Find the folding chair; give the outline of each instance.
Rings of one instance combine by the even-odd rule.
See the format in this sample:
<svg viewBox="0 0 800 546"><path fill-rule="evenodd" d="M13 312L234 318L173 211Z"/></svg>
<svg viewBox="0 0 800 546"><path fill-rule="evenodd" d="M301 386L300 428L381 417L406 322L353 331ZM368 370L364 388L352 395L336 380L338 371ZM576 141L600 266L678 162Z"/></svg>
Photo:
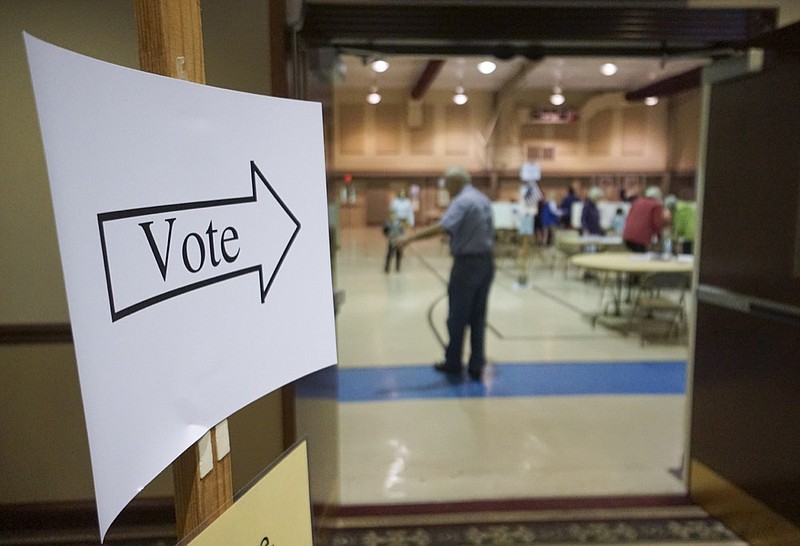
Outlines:
<svg viewBox="0 0 800 546"><path fill-rule="evenodd" d="M686 272L655 272L646 274L640 279L638 292L635 297L631 314L631 321L639 319L642 346L645 339L645 330L655 325L664 327L664 338L668 339L681 333L686 323L686 315L685 304L686 294L691 284L691 274Z"/></svg>
<svg viewBox="0 0 800 546"><path fill-rule="evenodd" d="M552 263L552 268L555 275L559 265L563 266L564 277L567 278L569 270L569 259L573 256L581 252L580 246L577 242L579 238L578 232L570 229L558 229L553 232L553 241L552 250L553 254Z"/></svg>

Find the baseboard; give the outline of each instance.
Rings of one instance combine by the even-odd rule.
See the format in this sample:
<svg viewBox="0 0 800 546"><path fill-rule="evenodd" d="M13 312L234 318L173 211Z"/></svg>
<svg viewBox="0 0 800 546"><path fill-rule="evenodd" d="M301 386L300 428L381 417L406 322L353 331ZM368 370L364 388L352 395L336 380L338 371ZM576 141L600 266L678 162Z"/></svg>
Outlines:
<svg viewBox="0 0 800 546"><path fill-rule="evenodd" d="M505 499L451 502L411 503L356 505L340 505L328 507L327 517L331 519L339 519L369 517L464 514L490 513L531 512L576 510L602 510L636 508L675 507L691 505L688 495L671 495L571 497L537 498L525 499Z"/></svg>
<svg viewBox="0 0 800 546"><path fill-rule="evenodd" d="M753 546L800 546L800 529L759 501L702 463L692 460L690 468L689 490L692 501L701 507Z"/></svg>
<svg viewBox="0 0 800 546"><path fill-rule="evenodd" d="M22 544L50 544L83 543L92 540L99 540L99 528L95 501L91 500L8 504L0 504L0 545ZM175 508L173 498L134 499L113 523L105 539L105 543L123 542L132 540L161 539L176 542Z"/></svg>

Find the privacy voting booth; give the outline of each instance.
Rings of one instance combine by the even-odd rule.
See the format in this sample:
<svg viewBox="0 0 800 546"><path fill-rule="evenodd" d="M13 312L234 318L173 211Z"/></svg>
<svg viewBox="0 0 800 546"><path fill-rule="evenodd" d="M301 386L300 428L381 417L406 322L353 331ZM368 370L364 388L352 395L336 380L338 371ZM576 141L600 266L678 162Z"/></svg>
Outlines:
<svg viewBox="0 0 800 546"><path fill-rule="evenodd" d="M26 35L25 39L44 144L89 439L101 539L119 513L155 476L175 461L178 537L188 539L198 526L225 512L206 532L225 537L229 532L252 533L238 543L311 544L310 513L305 445L298 444L232 505L226 418L253 401L297 379L336 362L332 291L329 258L322 119L320 104L240 93L124 68L75 54ZM220 539L204 539L205 531L191 543L220 544Z"/></svg>

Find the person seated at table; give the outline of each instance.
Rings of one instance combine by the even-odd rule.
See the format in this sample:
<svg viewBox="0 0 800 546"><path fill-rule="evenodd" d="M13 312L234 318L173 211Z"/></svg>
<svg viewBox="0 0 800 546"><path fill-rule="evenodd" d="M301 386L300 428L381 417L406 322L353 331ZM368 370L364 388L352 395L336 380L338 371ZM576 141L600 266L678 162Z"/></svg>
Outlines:
<svg viewBox="0 0 800 546"><path fill-rule="evenodd" d="M612 218L610 227L613 234L618 235L622 235L624 228L626 217L624 209L622 207L618 207L613 218Z"/></svg>
<svg viewBox="0 0 800 546"><path fill-rule="evenodd" d="M571 222L572 208L572 204L580 200L578 193L580 186L579 181L573 181L573 183L568 187L566 195L559 205L561 225L564 228L569 228L572 226Z"/></svg>
<svg viewBox="0 0 800 546"><path fill-rule="evenodd" d="M695 231L696 215L696 207L694 203L677 199L674 195L668 195L664 201L664 205L671 215L672 227L671 235L673 240L673 247L678 253L687 254L693 254L693 243Z"/></svg>
<svg viewBox="0 0 800 546"><path fill-rule="evenodd" d="M581 216L581 229L583 235L595 235L600 236L604 235L604 231L600 223L600 213L596 203L603 197L604 193L602 189L598 187L593 187L589 192L587 199L584 201Z"/></svg>
<svg viewBox="0 0 800 546"><path fill-rule="evenodd" d="M644 196L638 198L632 202L623 231L623 242L630 251L642 253L647 252L651 244L655 241L660 240L665 223L665 216L662 204L662 192L657 186L651 186L646 189Z"/></svg>
<svg viewBox="0 0 800 546"><path fill-rule="evenodd" d="M547 196L538 202L538 208L535 225L536 236L538 244L545 246L551 246L553 242L553 230L558 227L560 220L560 211L556 202L553 190L547 192Z"/></svg>

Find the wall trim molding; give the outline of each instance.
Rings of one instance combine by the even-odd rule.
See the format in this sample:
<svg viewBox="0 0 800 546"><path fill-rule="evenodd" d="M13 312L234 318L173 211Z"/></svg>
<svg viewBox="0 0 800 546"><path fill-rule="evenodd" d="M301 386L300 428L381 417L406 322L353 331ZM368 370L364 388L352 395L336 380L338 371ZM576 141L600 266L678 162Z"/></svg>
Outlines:
<svg viewBox="0 0 800 546"><path fill-rule="evenodd" d="M79 542L95 540L99 541L99 530L95 500L76 500L72 501L29 503L0 504L0 543L5 539L25 539L25 544L72 544ZM116 541L159 539L176 542L176 530L175 505L172 497L153 497L155 498L134 499L123 511L112 525L105 539L105 543L112 544Z"/></svg>
<svg viewBox="0 0 800 546"><path fill-rule="evenodd" d="M690 469L689 490L691 499L697 504L747 542L761 546L784 546L792 544L800 544L800 529L786 519L704 464L692 459Z"/></svg>
<svg viewBox="0 0 800 546"><path fill-rule="evenodd" d="M23 344L72 343L73 339L71 327L70 323L31 323L29 324L4 324L0 325L0 345Z"/></svg>

